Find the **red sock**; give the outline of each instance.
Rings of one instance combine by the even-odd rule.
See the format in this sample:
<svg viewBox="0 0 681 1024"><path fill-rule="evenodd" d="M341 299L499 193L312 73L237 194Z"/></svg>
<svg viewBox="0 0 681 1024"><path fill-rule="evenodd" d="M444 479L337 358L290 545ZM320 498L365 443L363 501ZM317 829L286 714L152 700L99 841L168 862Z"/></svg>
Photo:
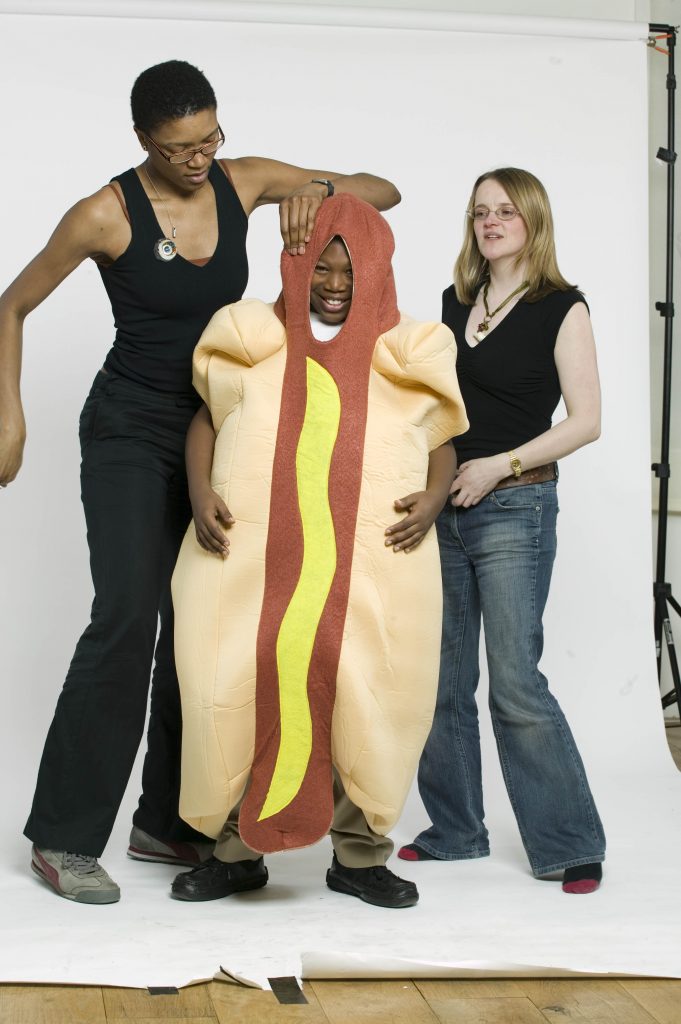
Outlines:
<svg viewBox="0 0 681 1024"><path fill-rule="evenodd" d="M565 869L562 886L563 892L574 894L588 894L598 890L602 877L602 867L600 863L591 863Z"/></svg>
<svg viewBox="0 0 681 1024"><path fill-rule="evenodd" d="M401 859L408 861L412 861L435 860L439 859L428 853L420 847L415 844L409 844L402 847L398 850L397 856Z"/></svg>

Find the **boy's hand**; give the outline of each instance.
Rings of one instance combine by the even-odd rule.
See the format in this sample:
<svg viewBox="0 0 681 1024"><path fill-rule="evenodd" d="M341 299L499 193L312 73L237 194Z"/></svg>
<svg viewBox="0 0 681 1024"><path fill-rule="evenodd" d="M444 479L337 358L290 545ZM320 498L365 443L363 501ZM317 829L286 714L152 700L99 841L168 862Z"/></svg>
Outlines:
<svg viewBox="0 0 681 1024"><path fill-rule="evenodd" d="M223 531L234 523L234 519L225 503L215 491L209 487L204 489L197 495L191 495L193 517L197 540L201 547L210 552L218 554L225 558L229 553L229 541Z"/></svg>
<svg viewBox="0 0 681 1024"><path fill-rule="evenodd" d="M445 502L428 490L414 493L395 501L395 508L399 510L407 510L408 514L404 519L387 529L385 542L386 546L392 546L394 551L404 550L406 554L415 549L421 542L434 522Z"/></svg>

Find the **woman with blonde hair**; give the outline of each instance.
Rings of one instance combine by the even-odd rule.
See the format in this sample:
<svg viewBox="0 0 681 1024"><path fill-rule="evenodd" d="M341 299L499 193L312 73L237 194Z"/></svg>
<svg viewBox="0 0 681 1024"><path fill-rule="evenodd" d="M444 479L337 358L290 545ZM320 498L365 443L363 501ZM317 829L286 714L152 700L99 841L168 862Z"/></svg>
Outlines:
<svg viewBox="0 0 681 1024"><path fill-rule="evenodd" d="M517 168L502 168L482 174L475 183L467 211L465 239L455 267L454 284L443 293L443 320L455 334L458 352L457 371L471 429L454 440L459 466L449 501L437 520L444 589L444 616L438 701L432 730L420 762L419 789L432 824L398 852L404 860L461 860L490 854L484 816L476 690L479 677L479 624L484 620L491 717L504 779L533 874L538 877L561 871L565 892L588 893L599 888L606 840L577 747L564 716L538 666L543 646L542 620L556 548L557 460L599 437L600 429L600 393L594 341L584 295L562 277L556 261L552 216L545 188L533 174ZM562 394L567 416L553 426L551 418Z"/></svg>

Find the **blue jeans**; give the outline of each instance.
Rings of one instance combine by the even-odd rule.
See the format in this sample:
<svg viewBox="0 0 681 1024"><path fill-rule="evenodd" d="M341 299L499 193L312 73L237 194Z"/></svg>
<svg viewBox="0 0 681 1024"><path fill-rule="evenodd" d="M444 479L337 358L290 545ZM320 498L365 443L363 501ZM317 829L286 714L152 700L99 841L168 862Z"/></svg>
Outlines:
<svg viewBox="0 0 681 1024"><path fill-rule="evenodd" d="M464 510L447 505L437 520L444 593L444 616L438 697L433 726L421 759L418 777L419 789L432 826L419 834L414 842L431 855L447 860L481 857L489 854L488 834L484 822L478 718L475 694L479 678L479 635L482 615L488 664L490 712L504 780L533 873L537 876L569 867L604 860L605 837L576 744L562 712L538 666L543 647L542 617L547 598L556 548L557 493L555 481L493 491L476 506Z"/></svg>

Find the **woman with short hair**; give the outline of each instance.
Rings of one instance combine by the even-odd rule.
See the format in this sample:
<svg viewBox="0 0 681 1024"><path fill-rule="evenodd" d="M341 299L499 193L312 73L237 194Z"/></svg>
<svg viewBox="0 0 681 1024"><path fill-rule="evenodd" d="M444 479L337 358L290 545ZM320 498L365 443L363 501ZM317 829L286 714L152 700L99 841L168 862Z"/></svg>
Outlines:
<svg viewBox="0 0 681 1024"><path fill-rule="evenodd" d="M335 190L350 192L385 210L400 200L391 183L367 174L342 176L256 157L214 159L224 140L212 87L201 71L186 62L173 60L147 69L136 79L131 98L134 130L145 153L144 161L70 208L43 249L0 298L0 485L7 486L19 471L26 433L19 388L22 325L25 317L88 257L96 261L117 323L115 340L93 385L81 414L82 486L95 595L91 622L79 640L46 742L26 835L33 841L32 868L63 897L83 903L109 903L120 899L120 890L97 861L108 840L144 728L151 664L155 661L142 797L134 817L129 854L137 859L194 865L207 853L205 839L177 818L181 724L169 583L179 546L191 516L184 463L184 434L200 402L190 380L193 348L215 310L240 299L247 284L246 232L249 214L259 205L279 203L284 243L293 255L303 252L321 202Z"/></svg>

